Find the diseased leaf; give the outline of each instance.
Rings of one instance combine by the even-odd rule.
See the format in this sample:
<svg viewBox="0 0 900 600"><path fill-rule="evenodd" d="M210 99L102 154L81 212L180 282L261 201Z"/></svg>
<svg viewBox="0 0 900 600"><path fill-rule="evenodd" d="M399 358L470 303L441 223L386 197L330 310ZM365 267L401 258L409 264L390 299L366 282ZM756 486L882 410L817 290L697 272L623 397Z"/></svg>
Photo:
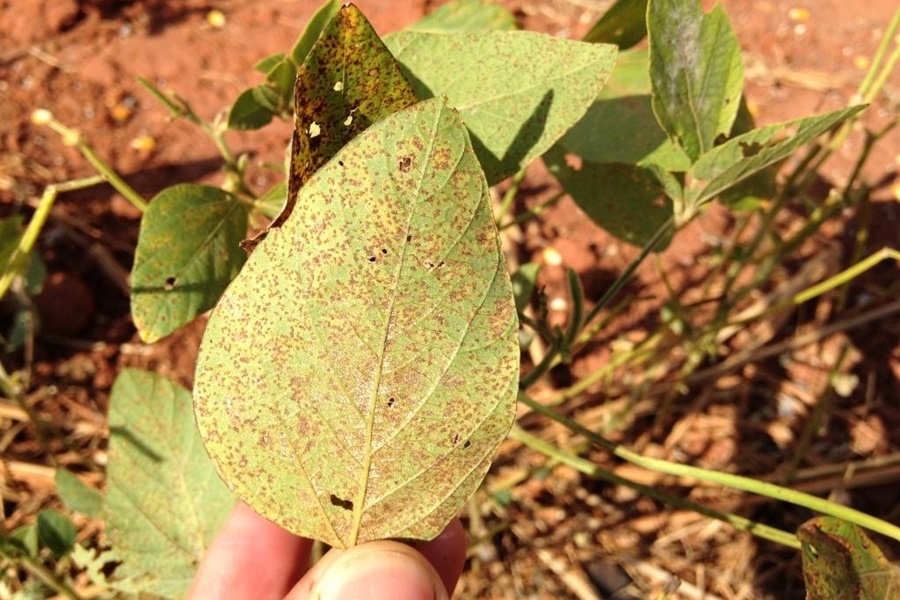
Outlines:
<svg viewBox="0 0 900 600"><path fill-rule="evenodd" d="M565 40L531 32L503 31L432 33L406 31L390 35L385 41L399 61L420 98L446 94L451 105L457 108L470 132L473 145L490 184L496 183L519 170L543 153L580 119L596 98L613 68L616 52L615 46Z"/></svg>
<svg viewBox="0 0 900 600"><path fill-rule="evenodd" d="M891 564L877 545L857 526L833 517L824 516L812 519L801 526L797 533L802 545L801 552L804 577L808 600L881 600L898 597L900 593L900 566Z"/></svg>
<svg viewBox="0 0 900 600"><path fill-rule="evenodd" d="M648 0L617 0L581 40L593 43L609 43L617 45L622 51L637 44L647 35L646 18Z"/></svg>
<svg viewBox="0 0 900 600"><path fill-rule="evenodd" d="M650 46L650 71L653 88L652 108L659 122L669 136L683 148L692 161L712 149L717 138L730 133L737 112L742 91L743 75L739 44L723 8L718 4L710 13L703 15L698 0L651 0L648 8L647 23Z"/></svg>
<svg viewBox="0 0 900 600"><path fill-rule="evenodd" d="M106 528L113 548L122 564L116 570L116 586L125 591L149 593L168 598L183 598L206 549L235 503L235 499L218 476L205 451L194 424L190 392L158 374L127 368L116 379L110 400L109 415L110 438L106 506Z"/></svg>
<svg viewBox="0 0 900 600"><path fill-rule="evenodd" d="M57 511L51 510L41 510L38 514L36 528L40 545L50 550L54 557L58 559L67 554L74 544L77 531L71 520Z"/></svg>
<svg viewBox="0 0 900 600"><path fill-rule="evenodd" d="M58 494L69 509L94 518L102 518L103 504L103 497L101 493L88 486L72 472L62 468L58 468L54 476Z"/></svg>
<svg viewBox="0 0 900 600"><path fill-rule="evenodd" d="M614 70L607 83L587 112L560 140L559 145L593 163L619 162L640 165L654 164L673 172L682 172L689 168L691 161L678 145L670 141L654 118L651 106L651 86L649 74L649 54L647 50L639 49L620 53Z"/></svg>
<svg viewBox="0 0 900 600"><path fill-rule="evenodd" d="M515 18L506 8L483 0L458 0L443 5L408 28L407 30L427 32L516 30L517 26Z"/></svg>
<svg viewBox="0 0 900 600"><path fill-rule="evenodd" d="M480 483L514 419L518 368L517 321L510 282L492 216L487 185L459 116L443 99L433 99L385 118L352 140L298 192L298 209L257 247L210 317L198 359L194 395L198 423L210 453L228 484L257 511L291 531L341 548L386 537L429 539L438 534Z"/></svg>
<svg viewBox="0 0 900 600"><path fill-rule="evenodd" d="M182 184L167 188L154 198L143 215L132 274L131 310L136 327L143 341L150 343L170 334L213 306L226 286L240 269L246 258L239 246L247 231L247 208L234 196L217 188L193 184Z"/></svg>
<svg viewBox="0 0 900 600"><path fill-rule="evenodd" d="M798 119L757 129L731 139L715 148L697 161L689 171L690 182L687 197L690 203L699 206L769 166L787 157L798 149L865 108L865 106L856 106L817 116Z"/></svg>
<svg viewBox="0 0 900 600"><path fill-rule="evenodd" d="M564 150L557 146L547 153L544 158L549 170L560 182L566 191L590 218L611 234L629 243L643 247L672 215L673 207L654 171L626 163L594 163L583 161L577 167L569 166ZM657 250L663 249L668 243L658 245Z"/></svg>
<svg viewBox="0 0 900 600"><path fill-rule="evenodd" d="M295 111L288 190L283 209L269 226L269 230L282 226L294 207L298 191L314 173L344 145L376 121L418 102L416 95L400 71L399 66L367 20L355 6L348 4L342 8L322 32L298 71L294 91ZM242 244L247 249L252 249L264 237L264 233Z"/></svg>

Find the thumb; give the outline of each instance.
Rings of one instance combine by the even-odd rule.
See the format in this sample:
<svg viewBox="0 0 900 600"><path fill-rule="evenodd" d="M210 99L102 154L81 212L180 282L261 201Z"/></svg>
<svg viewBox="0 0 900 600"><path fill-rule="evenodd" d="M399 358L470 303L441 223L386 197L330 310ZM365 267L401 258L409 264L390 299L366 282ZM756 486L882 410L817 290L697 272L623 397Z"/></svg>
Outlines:
<svg viewBox="0 0 900 600"><path fill-rule="evenodd" d="M308 598L312 600L352 600L363 598L374 600L448 600L448 595L438 573L424 556L412 548L402 543L390 541L377 541L354 547L343 551L331 550L298 584L290 598Z"/></svg>

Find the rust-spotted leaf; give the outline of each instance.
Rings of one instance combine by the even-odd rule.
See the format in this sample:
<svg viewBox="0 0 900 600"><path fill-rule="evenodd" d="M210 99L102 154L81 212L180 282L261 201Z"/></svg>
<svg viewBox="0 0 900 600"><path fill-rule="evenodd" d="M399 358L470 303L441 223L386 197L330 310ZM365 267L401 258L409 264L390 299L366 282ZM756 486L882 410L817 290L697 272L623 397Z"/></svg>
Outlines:
<svg viewBox="0 0 900 600"><path fill-rule="evenodd" d="M491 212L487 183L458 113L442 98L426 101L380 121L351 141L299 191L296 211L259 244L210 317L198 360L194 393L198 425L221 475L255 510L293 532L341 547L387 537L427 539L437 535L479 484L514 418L519 356L516 316L511 286Z"/></svg>
<svg viewBox="0 0 900 600"><path fill-rule="evenodd" d="M398 64L365 17L355 6L349 4L342 7L326 27L307 55L298 72L294 90L295 112L287 199L281 212L269 227L281 227L294 208L298 191L319 167L329 160L344 145L372 124L393 113L415 104L418 98L401 72ZM259 237L244 243L245 247L252 248L258 243Z"/></svg>

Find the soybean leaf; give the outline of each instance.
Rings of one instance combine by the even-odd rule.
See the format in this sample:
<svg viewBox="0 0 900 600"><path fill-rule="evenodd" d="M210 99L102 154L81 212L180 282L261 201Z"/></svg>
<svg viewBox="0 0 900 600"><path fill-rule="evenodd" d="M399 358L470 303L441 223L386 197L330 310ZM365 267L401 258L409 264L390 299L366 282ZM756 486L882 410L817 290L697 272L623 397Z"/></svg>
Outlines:
<svg viewBox="0 0 900 600"><path fill-rule="evenodd" d="M483 0L458 0L444 5L440 7L411 26L407 30L429 32L470 31L516 30L517 26L515 18L506 8Z"/></svg>
<svg viewBox="0 0 900 600"><path fill-rule="evenodd" d="M787 157L798 149L865 108L865 106L856 106L813 117L802 118L757 129L731 139L716 147L697 161L688 172L690 181L687 197L690 203L699 206L769 166Z"/></svg>
<svg viewBox="0 0 900 600"><path fill-rule="evenodd" d="M557 145L543 157L549 170L560 182L566 191L588 216L612 235L637 246L644 246L672 215L673 205L653 170L625 163L594 163L583 161L577 167L568 165L565 152ZM659 245L658 250L665 247L667 243Z"/></svg>
<svg viewBox="0 0 900 600"><path fill-rule="evenodd" d="M245 253L238 247L247 230L247 209L236 197L218 188L193 184L181 184L164 189L152 200L143 216L132 273L131 309L135 324L142 339L149 343L170 334L213 306L228 283L239 271L245 260Z"/></svg>
<svg viewBox="0 0 900 600"><path fill-rule="evenodd" d="M51 510L41 510L38 514L36 527L39 541L41 546L49 549L55 558L60 558L68 553L74 544L77 531L71 520L57 511Z"/></svg>
<svg viewBox="0 0 900 600"><path fill-rule="evenodd" d="M274 185L262 195L256 199L253 206L254 210L258 211L270 219L274 219L281 211L285 203L285 199L287 192L287 183L283 181Z"/></svg>
<svg viewBox="0 0 900 600"><path fill-rule="evenodd" d="M284 53L275 53L257 62L253 67L256 71L266 74L279 63L285 59L286 57Z"/></svg>
<svg viewBox="0 0 900 600"><path fill-rule="evenodd" d="M56 470L55 479L58 494L67 507L72 510L94 518L101 518L103 509L103 497L101 493L88 486L78 477L70 471L61 468Z"/></svg>
<svg viewBox="0 0 900 600"><path fill-rule="evenodd" d="M36 524L29 524L16 529L9 534L0 534L0 556L15 560L24 556L31 557L37 557L39 549L39 542Z"/></svg>
<svg viewBox="0 0 900 600"><path fill-rule="evenodd" d="M298 66L302 64L313 46L318 39L325 28L338 13L342 5L341 0L330 0L320 7L309 21L304 31L298 39L290 53L293 63Z"/></svg>
<svg viewBox="0 0 900 600"><path fill-rule="evenodd" d="M281 227L294 208L298 191L321 165L329 159L350 140L375 122L416 102L417 97L401 72L396 61L367 20L354 5L345 5L324 29L297 73L294 95L295 107L288 190L283 209L268 228ZM265 236L265 232L242 245L250 250Z"/></svg>
<svg viewBox="0 0 900 600"><path fill-rule="evenodd" d="M808 600L880 600L897 597L900 592L900 566L891 564L877 545L857 526L833 517L824 516L811 519L799 528L797 535L801 542L801 555Z"/></svg>
<svg viewBox="0 0 900 600"><path fill-rule="evenodd" d="M659 123L669 136L681 146L693 161L711 149L719 136L728 135L738 110L742 89L743 75L739 45L723 8L719 4L708 14L703 14L697 0L651 0L648 8L647 23L650 46L650 71L653 90L652 107Z"/></svg>
<svg viewBox="0 0 900 600"><path fill-rule="evenodd" d="M519 170L542 154L582 117L599 93L612 69L617 51L615 46L564 40L533 32L507 31L436 33L405 31L389 36L385 41L399 61L420 98L446 94L451 105L459 110L472 138L472 143L490 184L496 183Z"/></svg>
<svg viewBox="0 0 900 600"><path fill-rule="evenodd" d="M641 41L647 34L646 17L648 0L617 0L581 40L593 43L608 43L615 44L622 50L632 47Z"/></svg>
<svg viewBox="0 0 900 600"><path fill-rule="evenodd" d="M517 313L521 314L528 305L531 300L536 284L537 277L540 271L541 263L535 262L530 262L522 265L511 275L511 280Z"/></svg>
<svg viewBox="0 0 900 600"><path fill-rule="evenodd" d="M651 85L649 73L649 52L645 49L620 52L616 66L605 87L583 117L561 138L559 145L593 163L620 162L641 165L655 164L671 172L684 172L692 163L680 147L669 139L654 118L651 106Z"/></svg>
<svg viewBox="0 0 900 600"><path fill-rule="evenodd" d="M274 114L269 108L257 99L253 89L246 89L237 98L230 109L228 115L228 128L238 130L252 130L259 129L271 122Z"/></svg>
<svg viewBox="0 0 900 600"><path fill-rule="evenodd" d="M518 366L517 323L510 282L492 218L487 184L457 112L442 98L419 103L375 124L345 146L298 193L298 211L262 241L212 313L202 343L195 376L195 407L199 427L211 456L228 484L257 511L290 531L340 547L388 537L429 539L438 534L480 483L514 418Z"/></svg>
<svg viewBox="0 0 900 600"><path fill-rule="evenodd" d="M124 591L140 591L170 598L182 598L186 593L198 564L210 542L234 504L235 499L218 476L203 447L192 418L191 395L187 390L157 374L134 369L126 369L116 378L110 399L109 418L110 430L106 524L112 547L122 562L116 572L117 586Z"/></svg>

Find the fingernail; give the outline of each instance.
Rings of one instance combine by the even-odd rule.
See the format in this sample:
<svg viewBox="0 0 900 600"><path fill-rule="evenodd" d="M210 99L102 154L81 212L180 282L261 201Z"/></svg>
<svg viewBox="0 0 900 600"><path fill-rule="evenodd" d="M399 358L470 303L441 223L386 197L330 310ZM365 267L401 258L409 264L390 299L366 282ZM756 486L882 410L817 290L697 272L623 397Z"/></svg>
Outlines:
<svg viewBox="0 0 900 600"><path fill-rule="evenodd" d="M315 587L314 598L321 600L347 600L363 598L374 600L447 600L448 596L438 575L424 557L387 550L383 550L360 556L346 555L331 565Z"/></svg>

